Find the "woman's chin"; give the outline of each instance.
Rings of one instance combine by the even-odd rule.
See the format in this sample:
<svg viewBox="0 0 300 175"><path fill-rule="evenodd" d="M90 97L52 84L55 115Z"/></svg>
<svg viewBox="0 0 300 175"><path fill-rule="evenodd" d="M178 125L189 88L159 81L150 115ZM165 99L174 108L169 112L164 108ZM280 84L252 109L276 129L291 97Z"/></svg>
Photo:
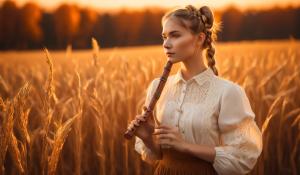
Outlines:
<svg viewBox="0 0 300 175"><path fill-rule="evenodd" d="M175 57L169 56L168 59L169 60L173 63L176 63L181 61L181 60Z"/></svg>

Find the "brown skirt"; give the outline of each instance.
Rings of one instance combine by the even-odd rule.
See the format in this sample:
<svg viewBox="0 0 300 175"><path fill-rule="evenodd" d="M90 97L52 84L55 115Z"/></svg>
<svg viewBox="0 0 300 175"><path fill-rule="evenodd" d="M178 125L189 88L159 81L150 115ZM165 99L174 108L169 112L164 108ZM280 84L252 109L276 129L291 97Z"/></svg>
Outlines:
<svg viewBox="0 0 300 175"><path fill-rule="evenodd" d="M162 151L163 155L162 160L160 160L156 161L154 175L217 175L217 173L214 169L211 163L208 162L191 155L177 151L173 149L164 149L163 147Z"/></svg>

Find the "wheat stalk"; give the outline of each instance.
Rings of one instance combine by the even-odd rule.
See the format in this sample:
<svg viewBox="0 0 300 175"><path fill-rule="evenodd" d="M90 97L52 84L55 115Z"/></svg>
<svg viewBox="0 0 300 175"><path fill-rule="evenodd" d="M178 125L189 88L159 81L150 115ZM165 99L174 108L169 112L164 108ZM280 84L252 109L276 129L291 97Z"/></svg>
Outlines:
<svg viewBox="0 0 300 175"><path fill-rule="evenodd" d="M99 54L100 46L98 44L97 40L94 38L92 38L92 42L93 54L93 64L95 67L99 67Z"/></svg>
<svg viewBox="0 0 300 175"><path fill-rule="evenodd" d="M4 162L8 147L9 143L10 143L13 127L13 121L14 109L12 104L8 102L7 103L5 107L6 110L1 111L1 117L3 121L1 122L0 131L0 169L0 173L3 174L4 168Z"/></svg>
<svg viewBox="0 0 300 175"><path fill-rule="evenodd" d="M25 162L22 161L21 154L19 150L18 145L19 145L17 139L13 133L11 133L11 135L8 149L14 164L17 168L20 173L23 174L25 171L23 167L23 163Z"/></svg>
<svg viewBox="0 0 300 175"><path fill-rule="evenodd" d="M67 138L68 134L71 130L71 127L76 118L80 115L82 114L78 113L73 117L67 120L57 131L54 139L53 148L49 158L48 165L48 173L49 175L53 175L55 174L58 161L60 153L62 149L66 138Z"/></svg>
<svg viewBox="0 0 300 175"><path fill-rule="evenodd" d="M49 69L48 78L48 80L46 84L46 91L48 98L49 103L52 98L56 104L57 100L58 102L58 100L55 94L55 89L53 83L54 79L53 78L53 65L52 58L47 48L44 48L44 51L46 55L46 61L48 65Z"/></svg>

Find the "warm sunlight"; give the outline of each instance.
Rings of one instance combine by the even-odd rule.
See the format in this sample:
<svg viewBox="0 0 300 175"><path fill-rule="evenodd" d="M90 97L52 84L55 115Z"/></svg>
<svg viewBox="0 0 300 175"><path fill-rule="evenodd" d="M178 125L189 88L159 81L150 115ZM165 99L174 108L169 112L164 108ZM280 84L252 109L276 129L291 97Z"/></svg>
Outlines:
<svg viewBox="0 0 300 175"><path fill-rule="evenodd" d="M0 175L28 174L33 175L74 175L198 175L233 174L264 175L275 174L300 175L300 29L300 0L0 0Z"/></svg>
<svg viewBox="0 0 300 175"><path fill-rule="evenodd" d="M154 6L171 7L180 5L191 4L203 4L208 5L214 8L221 8L233 4L239 6L240 8L255 7L260 8L264 7L268 7L276 5L280 6L284 6L288 4L298 5L300 1L290 0L267 0L263 1L259 0L246 0L242 1L238 0L216 0L212 1L204 0L145 0L141 1L137 0L93 0L85 1L87 0L53 0L49 1L39 0L15 0L19 4L23 4L27 2L35 2L46 8L52 8L62 3L73 3L85 6L97 8L118 8L122 7L137 8L148 6Z"/></svg>

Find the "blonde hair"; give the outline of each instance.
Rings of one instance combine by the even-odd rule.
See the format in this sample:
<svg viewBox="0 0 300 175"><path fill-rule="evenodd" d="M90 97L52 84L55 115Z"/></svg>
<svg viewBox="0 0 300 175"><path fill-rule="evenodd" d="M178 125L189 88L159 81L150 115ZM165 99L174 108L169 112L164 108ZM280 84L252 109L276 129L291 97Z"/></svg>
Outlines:
<svg viewBox="0 0 300 175"><path fill-rule="evenodd" d="M167 12L162 18L162 23L167 19L171 17L176 17L181 25L186 28L192 31L192 33L197 34L201 32L203 32L204 33L206 37L203 46L204 49L206 49L206 57L208 66L213 70L214 74L218 76L218 71L215 65L216 63L214 56L215 54L215 49L213 43L213 42L217 40L217 33L220 29L219 25L215 23L214 22L214 17L213 13L209 7L207 6L203 6L199 9L191 5L188 5L183 8L178 8ZM187 21L191 22L188 24L186 24L186 20Z"/></svg>

